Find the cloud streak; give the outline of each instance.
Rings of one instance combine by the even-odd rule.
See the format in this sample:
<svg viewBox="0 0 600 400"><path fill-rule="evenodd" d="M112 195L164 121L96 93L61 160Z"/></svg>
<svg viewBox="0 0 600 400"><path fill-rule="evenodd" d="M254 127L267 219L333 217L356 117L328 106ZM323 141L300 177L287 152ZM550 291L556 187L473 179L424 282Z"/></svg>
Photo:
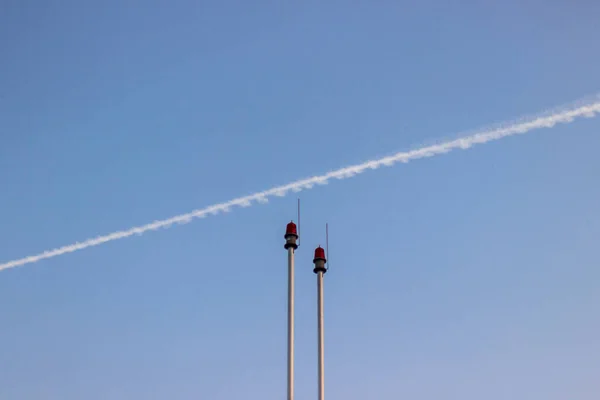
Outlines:
<svg viewBox="0 0 600 400"><path fill-rule="evenodd" d="M591 118L600 113L600 96L596 96L590 100L579 102L572 106L560 109L534 117L528 118L480 131L473 134L444 142L435 144L341 168L328 173L300 180L210 206L166 219L124 230L118 231L40 253L0 264L0 271L29 264L118 240L156 230L170 227L175 224L185 224L191 222L195 219L231 211L234 207L248 207L257 203L267 203L270 197L282 197L289 193L310 189L317 185L325 185L332 179L346 179L371 169L376 169L383 166L391 166L397 163L407 163L413 160L444 154L457 149L467 149L473 146L498 140L507 137L527 133L537 129L553 127L557 124L564 124L573 122L577 118L586 117Z"/></svg>

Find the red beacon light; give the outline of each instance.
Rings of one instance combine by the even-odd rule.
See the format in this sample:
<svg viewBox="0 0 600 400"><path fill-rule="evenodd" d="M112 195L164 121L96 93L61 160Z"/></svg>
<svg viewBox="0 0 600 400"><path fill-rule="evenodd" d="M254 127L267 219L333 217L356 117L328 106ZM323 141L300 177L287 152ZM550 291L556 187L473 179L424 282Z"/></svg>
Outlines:
<svg viewBox="0 0 600 400"><path fill-rule="evenodd" d="M314 262L321 259L325 261L325 250L321 247L319 245L319 247L315 249L315 254L313 262Z"/></svg>
<svg viewBox="0 0 600 400"><path fill-rule="evenodd" d="M320 246L315 249L315 253L314 257L313 262L315 265L314 269L314 273L318 273L320 272L325 273L327 270L325 266L326 260L325 253L325 249L324 249Z"/></svg>
<svg viewBox="0 0 600 400"><path fill-rule="evenodd" d="M293 235L297 237L298 237L296 224L292 221L286 225L286 235L284 236Z"/></svg>
<svg viewBox="0 0 600 400"><path fill-rule="evenodd" d="M295 250L298 246L296 242L297 241L299 237L297 232L297 228L296 224L292 221L286 225L286 232L284 236L286 240L286 242L284 246L285 249L292 248Z"/></svg>

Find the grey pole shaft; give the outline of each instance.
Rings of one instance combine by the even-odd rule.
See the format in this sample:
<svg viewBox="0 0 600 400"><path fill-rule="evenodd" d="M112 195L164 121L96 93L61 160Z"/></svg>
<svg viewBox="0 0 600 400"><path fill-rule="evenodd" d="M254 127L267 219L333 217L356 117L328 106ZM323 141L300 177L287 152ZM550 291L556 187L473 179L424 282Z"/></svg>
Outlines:
<svg viewBox="0 0 600 400"><path fill-rule="evenodd" d="M319 271L317 275L318 297L318 386L319 400L324 400L324 325L323 284L323 272Z"/></svg>
<svg viewBox="0 0 600 400"><path fill-rule="evenodd" d="M287 348L288 352L287 381L287 400L293 400L294 396L294 250L291 246L288 250L288 339Z"/></svg>

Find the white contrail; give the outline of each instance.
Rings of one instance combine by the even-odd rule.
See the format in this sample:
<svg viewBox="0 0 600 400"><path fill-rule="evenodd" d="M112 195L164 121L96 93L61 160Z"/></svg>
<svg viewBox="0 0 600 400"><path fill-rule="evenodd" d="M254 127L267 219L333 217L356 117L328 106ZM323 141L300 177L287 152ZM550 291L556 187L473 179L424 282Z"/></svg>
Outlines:
<svg viewBox="0 0 600 400"><path fill-rule="evenodd" d="M268 198L274 196L284 196L291 191L297 192L305 189L309 189L317 184L321 185L327 184L330 179L345 179L363 172L368 169L376 169L381 166L390 166L399 162L406 163L413 160L447 153L455 149L467 149L474 145L481 144L541 128L549 128L559 123L571 123L575 118L584 117L593 117L600 112L600 96L596 96L591 100L577 103L573 106L516 122L505 124L495 128L484 130L468 136L388 156L332 171L326 174L300 180L260 192L203 208L181 215L101 236L51 250L38 254L0 264L0 271L28 264L95 246L134 235L140 235L148 231L169 227L173 224L183 224L191 222L193 218L200 218L225 212L236 206L243 207L251 206L253 202L264 203L268 202Z"/></svg>

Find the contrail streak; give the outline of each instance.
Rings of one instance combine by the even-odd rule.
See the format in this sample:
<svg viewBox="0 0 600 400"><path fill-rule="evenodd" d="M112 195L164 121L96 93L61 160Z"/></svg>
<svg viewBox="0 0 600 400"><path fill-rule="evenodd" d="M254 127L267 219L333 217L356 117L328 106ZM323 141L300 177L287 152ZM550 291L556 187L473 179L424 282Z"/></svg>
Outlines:
<svg viewBox="0 0 600 400"><path fill-rule="evenodd" d="M600 112L600 96L596 96L591 100L577 103L573 106L542 115L484 130L474 134L441 143L423 147L409 151L397 153L393 155L338 169L323 175L314 176L222 203L216 204L181 215L97 237L15 260L0 264L0 271L40 261L135 235L140 235L146 232L169 227L174 224L183 224L191 222L195 218L203 218L207 216L229 211L234 207L250 207L254 202L263 203L268 202L268 198L274 196L284 196L291 191L298 192L304 189L310 189L315 185L326 185L330 179L343 179L352 177L369 169L376 169L382 166L390 166L398 162L406 163L412 160L444 154L456 149L467 149L474 145L481 144L511 136L526 133L539 128L550 128L560 123L569 123L580 117L593 117Z"/></svg>

